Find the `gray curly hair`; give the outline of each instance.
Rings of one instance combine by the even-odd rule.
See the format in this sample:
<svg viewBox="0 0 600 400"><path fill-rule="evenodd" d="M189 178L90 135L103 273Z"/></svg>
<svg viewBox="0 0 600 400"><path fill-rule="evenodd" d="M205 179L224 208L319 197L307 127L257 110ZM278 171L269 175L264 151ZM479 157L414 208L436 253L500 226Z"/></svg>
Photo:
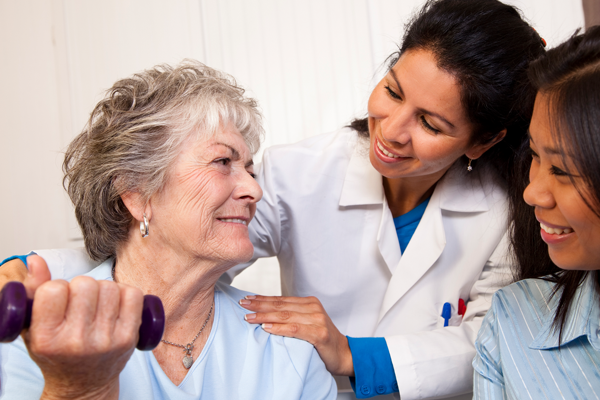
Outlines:
<svg viewBox="0 0 600 400"><path fill-rule="evenodd" d="M120 197L124 192L137 192L145 202L165 185L169 169L180 152L183 142L192 135L206 135L217 134L221 125L232 124L238 129L253 154L258 150L263 133L260 114L255 100L244 96L244 89L238 86L233 77L215 70L197 61L186 60L177 66L161 65L116 82L94 109L84 129L69 145L63 164L64 177L63 184L74 204L76 217L83 234L86 250L92 259L102 261L115 255L118 244L126 240L133 219Z"/></svg>

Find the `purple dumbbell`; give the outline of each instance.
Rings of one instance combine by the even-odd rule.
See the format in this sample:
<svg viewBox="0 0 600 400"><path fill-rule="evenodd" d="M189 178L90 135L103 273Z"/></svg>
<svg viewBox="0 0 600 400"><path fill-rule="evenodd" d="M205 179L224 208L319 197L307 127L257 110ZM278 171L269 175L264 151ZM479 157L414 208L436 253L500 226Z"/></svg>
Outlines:
<svg viewBox="0 0 600 400"><path fill-rule="evenodd" d="M0 342L11 342L17 338L23 329L28 328L31 322L31 315L33 300L27 298L25 288L22 283L13 281L14 282L8 282L0 292ZM157 296L151 295L145 295L144 298L142 314L142 321L139 331L139 339L136 348L143 351L153 350L160 342L164 331L165 321L165 315L163 306L161 300Z"/></svg>

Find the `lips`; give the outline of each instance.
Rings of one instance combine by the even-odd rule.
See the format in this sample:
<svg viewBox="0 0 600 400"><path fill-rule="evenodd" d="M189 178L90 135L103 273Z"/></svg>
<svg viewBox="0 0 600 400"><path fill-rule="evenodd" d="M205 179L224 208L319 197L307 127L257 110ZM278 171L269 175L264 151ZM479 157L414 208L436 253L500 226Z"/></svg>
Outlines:
<svg viewBox="0 0 600 400"><path fill-rule="evenodd" d="M239 218L216 218L219 220L223 222L235 223L240 224L247 225L247 220Z"/></svg>
<svg viewBox="0 0 600 400"><path fill-rule="evenodd" d="M546 232L546 233L555 235L568 234L573 232L574 231L570 228L562 228L564 229L553 228L549 227L542 223L540 223L541 228Z"/></svg>
<svg viewBox="0 0 600 400"><path fill-rule="evenodd" d="M393 158L400 158L400 156L394 154L386 150L379 141L376 141L377 145L377 146L382 153L387 156Z"/></svg>
<svg viewBox="0 0 600 400"><path fill-rule="evenodd" d="M382 162L390 163L397 162L409 159L410 157L403 156L395 153L385 146L376 138L375 141L374 152Z"/></svg>

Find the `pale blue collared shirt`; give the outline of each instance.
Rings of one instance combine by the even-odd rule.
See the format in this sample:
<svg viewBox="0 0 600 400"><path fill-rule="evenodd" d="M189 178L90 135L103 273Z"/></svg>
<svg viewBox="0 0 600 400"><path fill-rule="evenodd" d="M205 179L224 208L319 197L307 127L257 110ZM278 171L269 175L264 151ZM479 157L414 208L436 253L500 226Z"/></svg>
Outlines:
<svg viewBox="0 0 600 400"><path fill-rule="evenodd" d="M248 324L244 319L244 315L251 312L242 308L237 302L248 293L218 282L214 296L214 318L209 338L181 383L175 385L164 372L152 352L135 350L120 375L119 399L170 400L253 400L262 399L281 400L334 400L338 394L334 380L310 342L268 334L258 324ZM44 379L40 369L30 358L22 338L13 342L0 344L0 399L39 399L44 387ZM87 275L99 280L111 280L112 259L108 259ZM184 352L179 355L183 358Z"/></svg>
<svg viewBox="0 0 600 400"><path fill-rule="evenodd" d="M595 272L591 272L579 288L572 302L563 330L562 343L559 350L559 333L552 328L552 324L560 294L549 299L555 284L541 279L530 279L517 282L496 292L492 305L484 320L476 342L477 354L473 362L474 370L474 399L600 399L600 300L595 289Z"/></svg>

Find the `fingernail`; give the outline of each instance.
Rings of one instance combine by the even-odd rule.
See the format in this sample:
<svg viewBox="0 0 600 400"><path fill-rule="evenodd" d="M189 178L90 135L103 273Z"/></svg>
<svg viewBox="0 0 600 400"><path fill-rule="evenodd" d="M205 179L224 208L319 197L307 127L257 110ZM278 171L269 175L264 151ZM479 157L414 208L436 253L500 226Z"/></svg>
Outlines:
<svg viewBox="0 0 600 400"><path fill-rule="evenodd" d="M247 305L251 304L251 301L243 299L242 298L239 302L240 305Z"/></svg>
<svg viewBox="0 0 600 400"><path fill-rule="evenodd" d="M269 323L264 323L261 325L264 330L266 330L271 329L273 325Z"/></svg>
<svg viewBox="0 0 600 400"><path fill-rule="evenodd" d="M256 296L254 295L249 295L244 297L246 298L244 299L256 299Z"/></svg>
<svg viewBox="0 0 600 400"><path fill-rule="evenodd" d="M250 320L254 320L256 318L256 314L246 314L244 317L244 318L246 321Z"/></svg>

